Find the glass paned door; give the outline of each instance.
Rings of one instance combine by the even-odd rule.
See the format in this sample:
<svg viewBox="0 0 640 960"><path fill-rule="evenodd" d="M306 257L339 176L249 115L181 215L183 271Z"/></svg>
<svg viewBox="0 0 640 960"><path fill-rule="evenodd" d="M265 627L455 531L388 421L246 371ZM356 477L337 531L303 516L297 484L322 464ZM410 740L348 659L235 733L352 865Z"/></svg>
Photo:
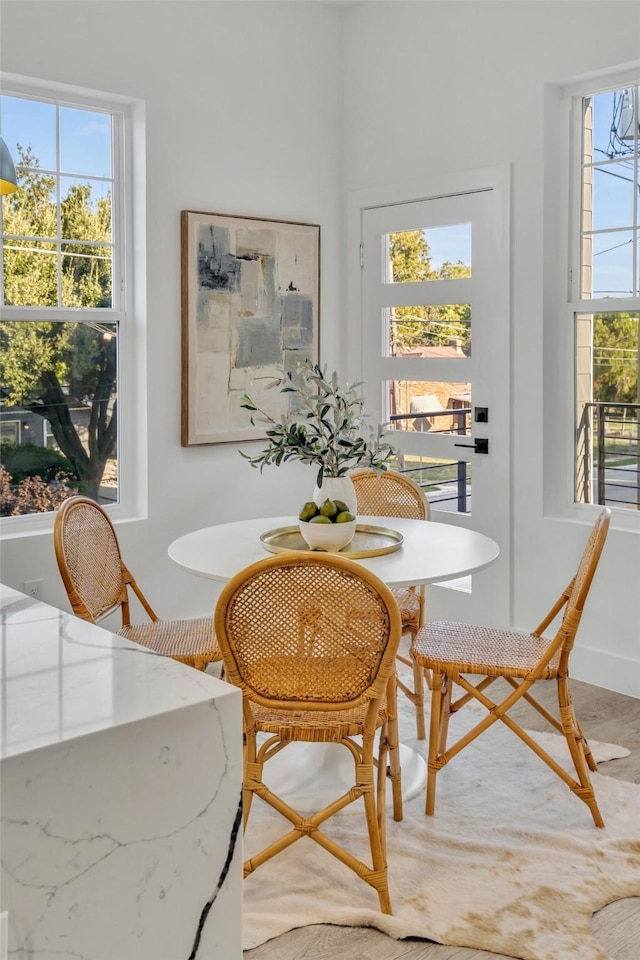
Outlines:
<svg viewBox="0 0 640 960"><path fill-rule="evenodd" d="M502 550L501 567L508 552L509 496L509 299L507 234L501 204L494 189L361 209L362 314L360 336L363 378L371 414L386 423L398 453L397 468L421 484L431 504L433 519L472 527L498 540ZM503 604L496 589L495 598L474 599L475 617Z"/></svg>

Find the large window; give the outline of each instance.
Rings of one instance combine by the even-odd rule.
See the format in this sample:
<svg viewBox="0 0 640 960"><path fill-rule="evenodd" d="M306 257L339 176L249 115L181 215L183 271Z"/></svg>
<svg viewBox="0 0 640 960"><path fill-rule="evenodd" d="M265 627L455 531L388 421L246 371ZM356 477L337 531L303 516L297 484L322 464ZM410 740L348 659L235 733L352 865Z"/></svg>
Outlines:
<svg viewBox="0 0 640 960"><path fill-rule="evenodd" d="M639 111L639 83L606 89L574 98L574 173L575 179L570 301L575 328L576 502L602 504L621 509L640 509L640 240Z"/></svg>
<svg viewBox="0 0 640 960"><path fill-rule="evenodd" d="M2 197L2 287L0 343L0 387L2 422L19 422L28 429L3 433L0 445L1 514L7 518L52 511L69 495L78 491L106 504L120 501L122 489L120 429L122 381L121 358L131 319L125 252L127 227L124 183L127 112L121 103L39 87L4 86L0 101L0 130L15 163L19 190Z"/></svg>

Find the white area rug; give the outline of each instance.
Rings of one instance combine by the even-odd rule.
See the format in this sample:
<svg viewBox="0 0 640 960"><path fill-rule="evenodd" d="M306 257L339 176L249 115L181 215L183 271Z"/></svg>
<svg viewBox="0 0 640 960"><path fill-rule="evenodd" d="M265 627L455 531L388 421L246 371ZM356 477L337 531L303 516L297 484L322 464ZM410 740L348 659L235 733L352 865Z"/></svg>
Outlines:
<svg viewBox="0 0 640 960"><path fill-rule="evenodd" d="M613 900L640 895L640 786L593 774L596 793L606 829L596 829L587 806L574 797L558 777L500 723L465 750L439 774L435 817L424 815L424 792L404 805L404 821L395 824L388 809L387 844L393 917L378 913L376 892L306 837L256 871L244 883L244 946L246 950L296 927L320 923L374 927L395 938L416 937L500 953L525 960L607 960L607 955L590 933L591 914ZM363 809L360 802L327 823L327 833L370 863ZM245 842L246 857L287 831L286 822L255 798ZM403 695L399 697L401 739L425 754L425 743L416 741L412 710ZM564 741L553 734L534 735L562 762L568 757ZM598 762L629 754L623 747L590 743ZM467 710L451 720L451 736L474 720Z"/></svg>

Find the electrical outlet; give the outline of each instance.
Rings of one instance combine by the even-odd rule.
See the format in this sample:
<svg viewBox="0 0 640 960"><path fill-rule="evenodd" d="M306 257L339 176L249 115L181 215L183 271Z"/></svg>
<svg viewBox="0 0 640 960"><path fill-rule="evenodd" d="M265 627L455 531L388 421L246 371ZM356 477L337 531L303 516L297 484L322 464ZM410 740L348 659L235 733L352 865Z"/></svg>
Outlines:
<svg viewBox="0 0 640 960"><path fill-rule="evenodd" d="M23 586L23 592L28 595L38 600L42 600L43 588L43 579L36 579L34 580L25 580Z"/></svg>

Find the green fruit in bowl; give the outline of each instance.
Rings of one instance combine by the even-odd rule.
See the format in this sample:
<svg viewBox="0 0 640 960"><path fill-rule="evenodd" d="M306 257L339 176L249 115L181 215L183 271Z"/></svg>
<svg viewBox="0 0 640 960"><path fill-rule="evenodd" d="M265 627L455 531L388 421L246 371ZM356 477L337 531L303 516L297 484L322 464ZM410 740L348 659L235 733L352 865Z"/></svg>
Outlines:
<svg viewBox="0 0 640 960"><path fill-rule="evenodd" d="M331 524L331 520L327 516L321 515L316 515L309 520L310 523L321 524Z"/></svg>
<svg viewBox="0 0 640 960"><path fill-rule="evenodd" d="M331 521L337 516L338 510L335 502L328 498L320 505L319 513Z"/></svg>
<svg viewBox="0 0 640 960"><path fill-rule="evenodd" d="M343 511L339 512L335 519L335 523L342 523L351 522L356 519L354 515L348 510Z"/></svg>
<svg viewBox="0 0 640 960"><path fill-rule="evenodd" d="M347 504L340 500L336 499L334 502L338 512L338 514L345 512L350 512L350 508Z"/></svg>
<svg viewBox="0 0 640 960"><path fill-rule="evenodd" d="M299 515L299 519L303 521L310 521L314 517L315 517L318 511L318 508L315 502L310 501L305 503Z"/></svg>

